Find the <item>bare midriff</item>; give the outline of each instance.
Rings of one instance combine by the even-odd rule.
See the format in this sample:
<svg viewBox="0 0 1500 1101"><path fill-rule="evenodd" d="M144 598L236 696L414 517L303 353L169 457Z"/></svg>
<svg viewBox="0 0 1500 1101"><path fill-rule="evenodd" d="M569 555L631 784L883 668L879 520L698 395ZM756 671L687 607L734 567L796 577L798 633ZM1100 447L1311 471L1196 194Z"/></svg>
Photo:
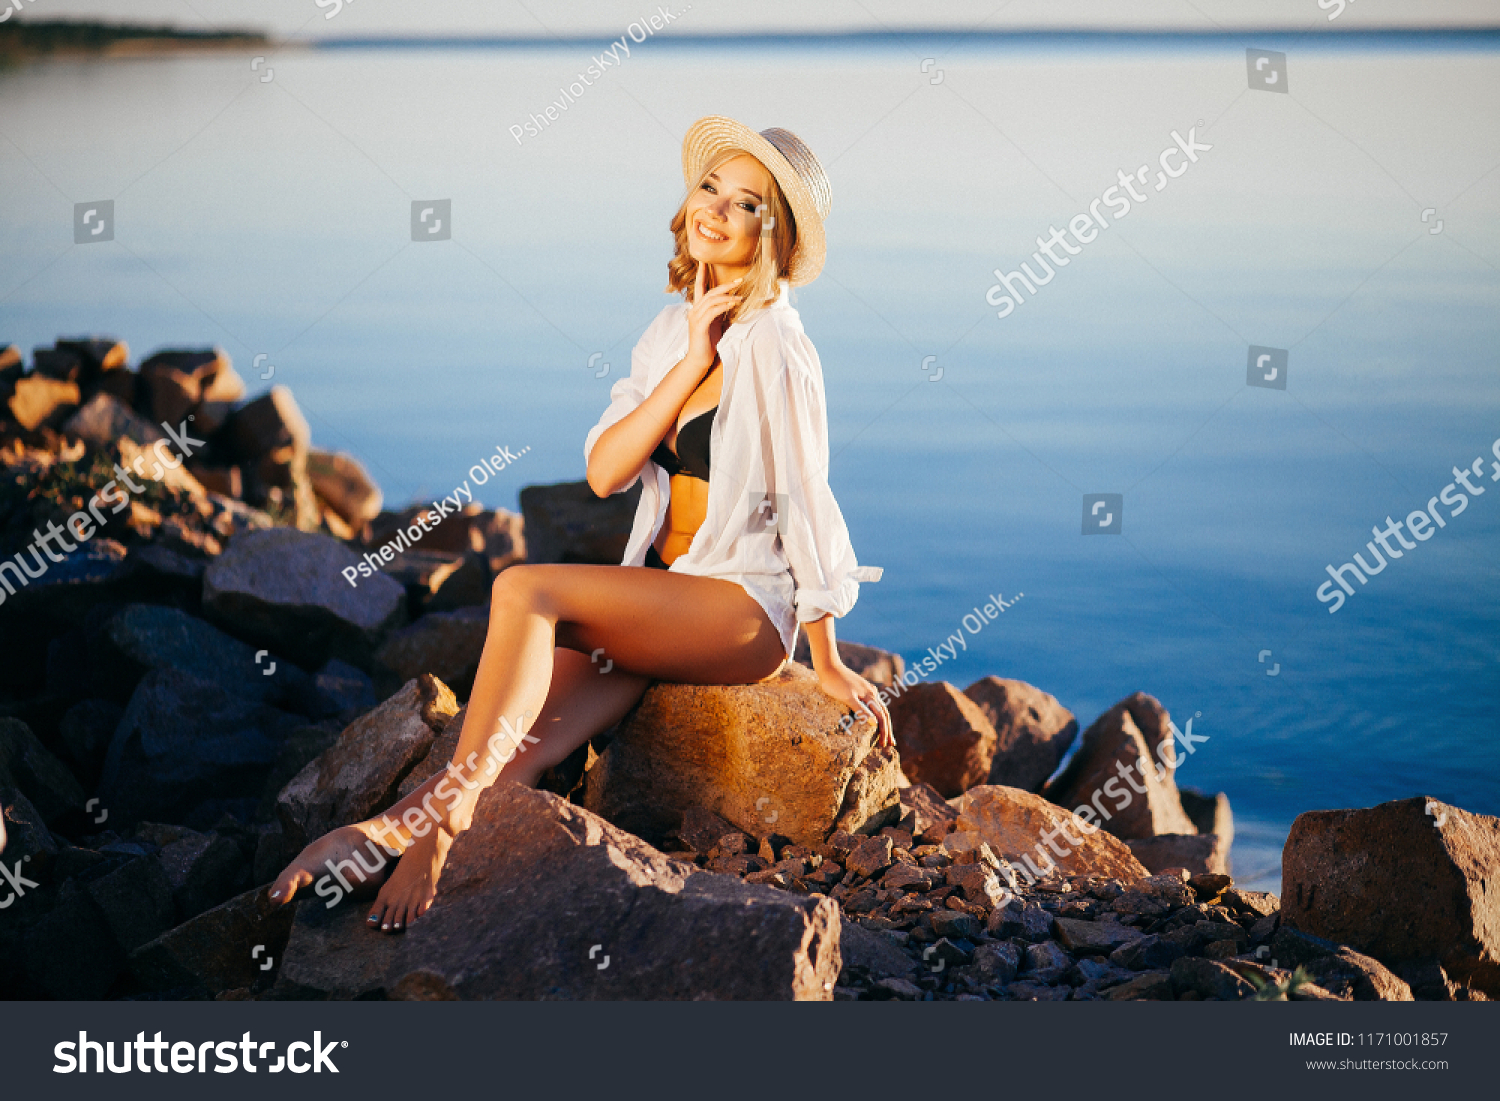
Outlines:
<svg viewBox="0 0 1500 1101"><path fill-rule="evenodd" d="M683 473L670 477L669 498L666 517L653 545L664 562L669 565L688 550L695 535L706 517L709 489L708 481ZM714 366L687 401L665 442L675 452L678 427L717 405L722 391L722 365L716 358Z"/></svg>

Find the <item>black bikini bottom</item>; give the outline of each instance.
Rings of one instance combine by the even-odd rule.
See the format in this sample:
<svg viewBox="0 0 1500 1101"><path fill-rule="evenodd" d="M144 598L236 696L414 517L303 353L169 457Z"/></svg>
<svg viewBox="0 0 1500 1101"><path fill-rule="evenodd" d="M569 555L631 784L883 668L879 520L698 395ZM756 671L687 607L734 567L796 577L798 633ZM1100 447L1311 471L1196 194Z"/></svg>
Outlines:
<svg viewBox="0 0 1500 1101"><path fill-rule="evenodd" d="M648 567L666 570L670 568L668 563L663 560L654 545L648 545L644 564Z"/></svg>

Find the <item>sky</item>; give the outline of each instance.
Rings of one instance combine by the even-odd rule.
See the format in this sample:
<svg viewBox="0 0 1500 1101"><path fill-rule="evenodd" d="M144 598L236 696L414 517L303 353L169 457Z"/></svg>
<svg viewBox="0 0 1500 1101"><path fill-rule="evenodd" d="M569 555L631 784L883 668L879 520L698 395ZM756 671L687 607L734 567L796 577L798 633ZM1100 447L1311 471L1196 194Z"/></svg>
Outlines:
<svg viewBox="0 0 1500 1101"><path fill-rule="evenodd" d="M673 0L665 5L679 30L700 33L806 32L924 28L1057 29L1112 29L1231 30L1283 28L1342 30L1381 27L1467 27L1500 25L1500 6L1493 0L1076 0L956 0L921 5L890 0L757 0L753 4L721 0ZM653 0L429 0L399 4L386 0L87 0L25 0L25 18L93 19L175 25L187 29L251 28L286 37L311 38L377 35L424 36L444 35L617 36L632 22L658 13Z"/></svg>

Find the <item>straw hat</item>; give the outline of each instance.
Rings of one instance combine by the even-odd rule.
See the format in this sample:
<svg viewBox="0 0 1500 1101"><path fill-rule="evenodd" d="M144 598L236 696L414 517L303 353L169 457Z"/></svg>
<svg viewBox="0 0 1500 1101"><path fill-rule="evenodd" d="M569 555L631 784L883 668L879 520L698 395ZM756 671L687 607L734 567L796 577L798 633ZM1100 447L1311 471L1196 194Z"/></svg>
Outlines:
<svg viewBox="0 0 1500 1101"><path fill-rule="evenodd" d="M825 170L809 148L794 133L775 127L757 133L725 116L707 116L692 124L685 137L683 147L683 168L686 184L692 188L712 159L725 150L740 149L757 158L775 178L792 210L796 229L796 246L788 267L788 282L794 286L809 283L820 273L827 252L823 224L831 205L831 185Z"/></svg>

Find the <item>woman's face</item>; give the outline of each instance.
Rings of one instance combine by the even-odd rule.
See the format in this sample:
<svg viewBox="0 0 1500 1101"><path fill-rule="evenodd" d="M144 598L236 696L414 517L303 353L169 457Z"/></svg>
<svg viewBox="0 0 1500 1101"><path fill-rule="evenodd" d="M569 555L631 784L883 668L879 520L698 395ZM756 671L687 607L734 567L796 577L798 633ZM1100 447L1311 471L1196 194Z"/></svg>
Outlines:
<svg viewBox="0 0 1500 1101"><path fill-rule="evenodd" d="M725 268L749 268L761 231L761 219L755 210L764 204L770 177L759 161L746 153L721 164L687 200L686 222L689 254L697 261L712 265L722 274Z"/></svg>

